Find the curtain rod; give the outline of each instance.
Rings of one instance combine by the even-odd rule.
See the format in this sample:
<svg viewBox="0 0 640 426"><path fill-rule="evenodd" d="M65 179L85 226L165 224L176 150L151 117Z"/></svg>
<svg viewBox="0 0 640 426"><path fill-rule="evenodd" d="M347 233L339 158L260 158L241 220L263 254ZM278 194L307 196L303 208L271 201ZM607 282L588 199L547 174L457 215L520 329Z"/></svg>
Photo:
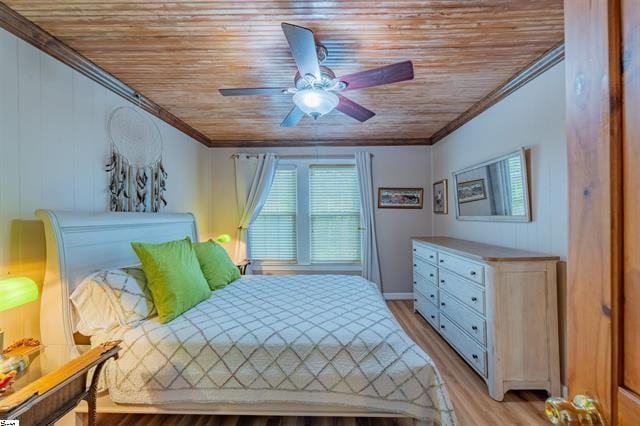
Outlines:
<svg viewBox="0 0 640 426"><path fill-rule="evenodd" d="M342 155L278 155L279 158L286 159L353 159L355 154L348 155L344 154ZM246 155L248 159L249 157L256 157L260 154L234 154L230 157L234 159L239 158L240 155ZM370 153L371 157L375 157L373 153Z"/></svg>

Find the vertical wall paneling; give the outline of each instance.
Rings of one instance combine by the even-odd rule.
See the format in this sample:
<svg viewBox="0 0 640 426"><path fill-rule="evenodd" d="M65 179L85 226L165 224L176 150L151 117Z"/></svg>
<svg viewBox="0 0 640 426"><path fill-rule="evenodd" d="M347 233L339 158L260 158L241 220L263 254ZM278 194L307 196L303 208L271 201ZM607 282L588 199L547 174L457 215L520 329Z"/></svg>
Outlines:
<svg viewBox="0 0 640 426"><path fill-rule="evenodd" d="M18 216L20 206L19 191L20 183L18 170L19 166L16 161L19 156L19 148L17 143L20 134L19 123L19 88L17 83L19 74L18 57L18 42L17 38L0 37L0 56L2 60L0 68L0 127L0 228L6 231L0 232L0 277L6 277L11 269L11 235L9 231L12 218ZM17 309L16 315L11 315L7 313L0 313L0 328L7 330L20 328L22 323L20 318L22 309Z"/></svg>
<svg viewBox="0 0 640 426"><path fill-rule="evenodd" d="M45 250L42 226L33 215L34 209L43 208L89 211L106 211L108 175L103 171L109 148L106 126L108 114L116 107L128 104L122 98L7 32L0 29L0 277L26 275L41 283L44 275ZM158 125L163 139L165 164L169 175L167 196L169 204L167 211L189 211L195 213L202 236L208 235L209 184L207 168L203 167L209 157L208 148L151 115L146 115ZM35 303L0 314L0 328L6 331L8 343L26 335L37 337L39 332L39 303Z"/></svg>

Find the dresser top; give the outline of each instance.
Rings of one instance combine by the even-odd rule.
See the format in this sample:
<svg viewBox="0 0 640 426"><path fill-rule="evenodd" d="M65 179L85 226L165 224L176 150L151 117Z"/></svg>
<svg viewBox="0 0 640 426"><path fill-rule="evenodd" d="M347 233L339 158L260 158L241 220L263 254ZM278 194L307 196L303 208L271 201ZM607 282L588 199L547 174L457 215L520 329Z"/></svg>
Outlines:
<svg viewBox="0 0 640 426"><path fill-rule="evenodd" d="M477 260L486 261L531 261L554 260L559 260L559 256L550 255L541 253L492 245L448 237L413 237L412 240L421 242L425 244Z"/></svg>

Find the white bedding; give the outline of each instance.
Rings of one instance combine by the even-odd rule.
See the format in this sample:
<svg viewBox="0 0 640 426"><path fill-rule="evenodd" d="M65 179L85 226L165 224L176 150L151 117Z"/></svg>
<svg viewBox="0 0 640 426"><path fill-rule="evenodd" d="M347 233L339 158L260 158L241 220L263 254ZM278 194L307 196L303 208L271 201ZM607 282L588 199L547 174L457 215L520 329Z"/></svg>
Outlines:
<svg viewBox="0 0 640 426"><path fill-rule="evenodd" d="M244 276L168 324L161 324L154 318L146 320L135 327L119 327L94 338L95 343L109 339L123 339L120 360L107 363L105 374L106 385L114 402L122 403L159 404L180 403L223 403L296 402L309 404L342 405L356 409L380 411L432 421L436 424L450 425L455 423L454 415L440 376L429 357L406 335L390 312L374 284L360 277L328 275L298 275L294 276Z"/></svg>

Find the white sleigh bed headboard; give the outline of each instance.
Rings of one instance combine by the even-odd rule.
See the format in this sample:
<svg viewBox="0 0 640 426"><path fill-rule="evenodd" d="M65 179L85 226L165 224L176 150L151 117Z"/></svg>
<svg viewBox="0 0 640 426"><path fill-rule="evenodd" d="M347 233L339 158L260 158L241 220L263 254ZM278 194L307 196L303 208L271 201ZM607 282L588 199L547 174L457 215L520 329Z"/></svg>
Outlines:
<svg viewBox="0 0 640 426"><path fill-rule="evenodd" d="M86 276L103 269L127 266L140 263L130 245L133 241L150 242L161 242L182 239L188 236L197 242L197 234L194 216L189 213L161 214L155 213L91 213L38 210L35 215L44 222L46 245L46 269L41 301L41 338L44 344L74 344L73 331L74 327L69 296Z"/></svg>

